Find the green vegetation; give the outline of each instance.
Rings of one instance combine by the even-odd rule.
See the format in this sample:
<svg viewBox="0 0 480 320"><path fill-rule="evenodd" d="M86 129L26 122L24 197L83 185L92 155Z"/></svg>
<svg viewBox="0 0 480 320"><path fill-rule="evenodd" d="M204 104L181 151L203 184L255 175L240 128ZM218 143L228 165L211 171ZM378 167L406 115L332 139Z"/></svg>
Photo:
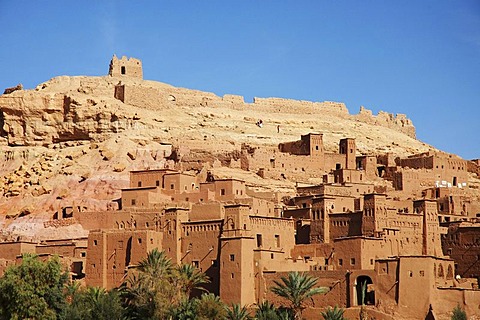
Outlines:
<svg viewBox="0 0 480 320"><path fill-rule="evenodd" d="M315 295L326 292L326 288L315 287L318 279L305 274L293 272L275 282L272 292L288 300L289 306L279 308L267 301L260 304L253 310L237 304L228 307L214 294L205 292L199 296L202 291L206 291L202 286L209 283L208 277L192 265L184 264L176 266L166 257L165 253L154 249L134 269L132 273L121 287L111 290L94 287L81 287L78 283L69 281L68 274L57 257L44 262L34 255L24 255L20 265L9 267L0 281L0 319L53 319L84 320L143 319L200 320L214 319L221 320L285 320L300 319L302 311L306 308L306 302Z"/></svg>
<svg viewBox="0 0 480 320"><path fill-rule="evenodd" d="M321 314L324 319L325 320L346 320L343 315L345 310L336 306L334 308L328 307L325 311L321 312Z"/></svg>
<svg viewBox="0 0 480 320"><path fill-rule="evenodd" d="M459 306L461 305L458 305L453 309L451 319L454 320L467 320L467 316L465 311Z"/></svg>
<svg viewBox="0 0 480 320"><path fill-rule="evenodd" d="M287 277L281 277L281 282L274 280L275 286L270 290L275 294L286 299L289 304L289 309L294 313L294 319L301 319L302 312L306 307L307 300L312 298L314 295L326 293L330 289L323 287L314 287L317 283L318 279L307 274L295 272L290 272Z"/></svg>
<svg viewBox="0 0 480 320"><path fill-rule="evenodd" d="M11 267L7 269L4 275L0 280L0 319L60 319L64 318L64 311L66 307L66 301L64 297L64 290L68 280L68 274L64 271L58 259L52 259L44 263L35 256L27 254L23 256L21 265Z"/></svg>

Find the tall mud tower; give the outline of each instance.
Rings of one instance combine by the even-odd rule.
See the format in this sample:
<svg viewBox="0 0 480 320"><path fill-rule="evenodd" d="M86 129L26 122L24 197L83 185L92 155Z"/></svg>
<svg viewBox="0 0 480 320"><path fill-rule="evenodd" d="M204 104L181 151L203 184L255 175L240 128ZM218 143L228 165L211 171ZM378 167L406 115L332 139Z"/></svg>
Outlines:
<svg viewBox="0 0 480 320"><path fill-rule="evenodd" d="M126 76L138 78L143 79L142 63L139 59L131 58L127 59L124 55L120 60L114 55L110 63L109 70L109 75L117 77L120 76Z"/></svg>

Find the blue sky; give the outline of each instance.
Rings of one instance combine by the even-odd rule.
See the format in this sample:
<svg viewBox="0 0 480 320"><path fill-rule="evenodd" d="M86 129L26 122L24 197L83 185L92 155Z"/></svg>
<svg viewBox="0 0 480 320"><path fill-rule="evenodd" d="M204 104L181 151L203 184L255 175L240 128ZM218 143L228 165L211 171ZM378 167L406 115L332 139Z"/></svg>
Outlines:
<svg viewBox="0 0 480 320"><path fill-rule="evenodd" d="M183 87L213 92L219 95L227 93L243 95L248 102L255 97L281 97L314 101L340 101L346 103L351 113L357 113L361 104L375 113L381 110L393 113L406 113L416 126L418 139L445 151L455 153L467 159L480 158L480 1L318 1L252 1L248 0L226 1L15 1L0 0L0 62L0 90L21 83L28 89L57 75L107 75L109 61L113 54L137 57L143 61L145 79L155 80Z"/></svg>

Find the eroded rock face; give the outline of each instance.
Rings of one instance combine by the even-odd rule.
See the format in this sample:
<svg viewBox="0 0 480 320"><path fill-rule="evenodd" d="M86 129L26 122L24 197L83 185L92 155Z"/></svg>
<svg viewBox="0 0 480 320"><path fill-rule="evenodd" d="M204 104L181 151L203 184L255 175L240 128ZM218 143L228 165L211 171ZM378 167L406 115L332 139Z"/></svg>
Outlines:
<svg viewBox="0 0 480 320"><path fill-rule="evenodd" d="M18 86L7 88L4 90L4 94L9 94L15 91L19 90L23 90L23 85L21 84L16 85Z"/></svg>
<svg viewBox="0 0 480 320"><path fill-rule="evenodd" d="M46 145L63 141L80 140L92 140L105 133L117 132L123 129L127 123L126 116L114 114L115 101L110 102L92 97L88 93L90 88L81 84L75 92L71 90L63 92L44 90L36 90L16 91L10 94L0 96L0 106L1 110L0 123L2 127L2 136L6 137L9 145L16 146Z"/></svg>

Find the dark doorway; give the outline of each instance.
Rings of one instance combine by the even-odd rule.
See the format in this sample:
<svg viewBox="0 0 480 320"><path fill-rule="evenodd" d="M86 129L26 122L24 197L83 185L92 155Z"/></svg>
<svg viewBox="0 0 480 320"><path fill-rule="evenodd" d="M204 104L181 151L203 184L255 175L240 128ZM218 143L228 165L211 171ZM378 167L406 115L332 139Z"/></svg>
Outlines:
<svg viewBox="0 0 480 320"><path fill-rule="evenodd" d="M375 305L375 293L373 287L373 283L370 277L366 276L358 276L356 282L357 305L363 305L361 304L370 305ZM362 300L363 297L363 302Z"/></svg>

